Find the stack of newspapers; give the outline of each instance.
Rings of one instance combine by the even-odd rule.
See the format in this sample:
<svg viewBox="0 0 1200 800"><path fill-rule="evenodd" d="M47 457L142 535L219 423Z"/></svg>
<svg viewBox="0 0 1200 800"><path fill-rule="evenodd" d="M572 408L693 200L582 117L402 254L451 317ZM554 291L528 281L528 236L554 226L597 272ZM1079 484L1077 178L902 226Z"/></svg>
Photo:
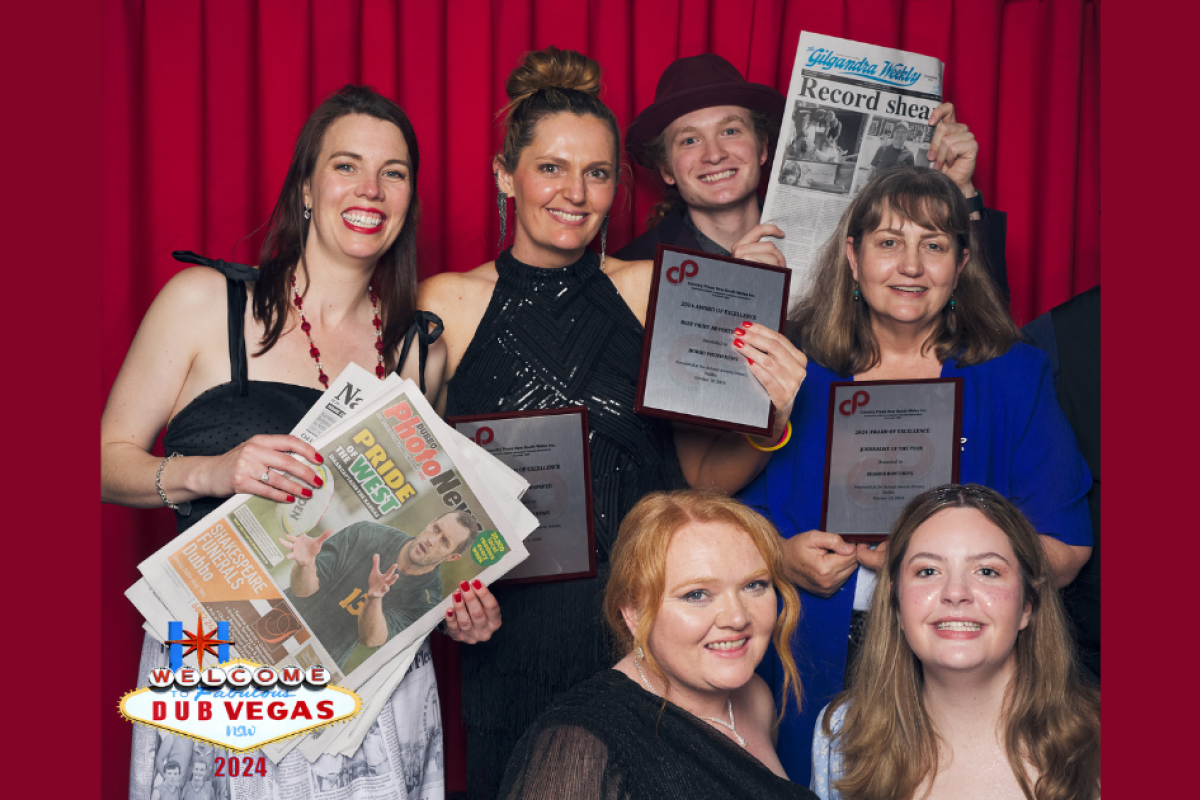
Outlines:
<svg viewBox="0 0 1200 800"><path fill-rule="evenodd" d="M522 541L539 523L520 501L529 482L441 421L413 382L393 375L382 382L353 363L338 377L292 433L317 447L324 461L313 467L324 482L311 497L284 504L245 494L231 498L138 566L143 577L125 593L145 618L144 628L159 644L167 639L168 621L179 620L190 630L199 614L205 631L229 621L233 656L277 667L322 665L332 672L335 684L355 691L363 700L363 712L349 722L264 746L263 752L276 763L295 748L311 763L324 755L353 754L383 712L389 718L406 712L388 703L431 630L444 620L459 582L477 579L490 585L527 557ZM362 644L358 617L366 606L369 576L375 571L395 579L382 600L387 640L374 648ZM318 538L328 533L318 548L310 541L320 585L316 592L291 585L301 569L294 554L298 537ZM391 570L411 541L410 554L420 552L415 575ZM184 660L195 667L195 655Z"/></svg>

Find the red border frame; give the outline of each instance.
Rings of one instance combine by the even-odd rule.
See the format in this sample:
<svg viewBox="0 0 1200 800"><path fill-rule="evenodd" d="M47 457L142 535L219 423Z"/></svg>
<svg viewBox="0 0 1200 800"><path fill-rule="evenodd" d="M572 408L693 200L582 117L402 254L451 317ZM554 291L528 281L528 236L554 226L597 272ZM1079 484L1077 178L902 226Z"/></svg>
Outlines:
<svg viewBox="0 0 1200 800"><path fill-rule="evenodd" d="M791 269L736 258L715 255L661 243L657 246L644 328L645 332L634 411L639 414L664 418L721 430L728 430L765 437L772 435L775 418L774 404L769 405L768 421L765 428L717 420L664 409L652 408L645 405L646 382L654 329L653 325L661 280L662 255L668 251L758 269L781 273L784 277L783 293L778 326L773 329L777 332L783 332L790 295Z"/></svg>
<svg viewBox="0 0 1200 800"><path fill-rule="evenodd" d="M537 576L522 578L502 578L493 585L543 583L595 577L597 573L597 556L595 543L590 452L588 439L589 431L588 410L586 406L571 406L562 408L446 417L445 422L457 429L459 423L515 419L533 417L579 414L582 443L586 509L589 567L587 571L572 573Z"/></svg>

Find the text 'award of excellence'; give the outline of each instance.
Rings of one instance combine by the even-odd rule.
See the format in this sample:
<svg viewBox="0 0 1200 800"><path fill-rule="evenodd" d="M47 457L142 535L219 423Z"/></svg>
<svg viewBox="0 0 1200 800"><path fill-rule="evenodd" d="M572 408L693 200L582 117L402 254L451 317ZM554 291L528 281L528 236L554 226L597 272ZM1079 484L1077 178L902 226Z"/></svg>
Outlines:
<svg viewBox="0 0 1200 800"><path fill-rule="evenodd" d="M527 509L537 517L540 525L523 540L529 554L527 559L507 573L503 582L540 582L596 576L596 557L593 526L587 407L577 406L568 408L450 417L447 422L507 466L527 479L531 485L521 499Z"/></svg>
<svg viewBox="0 0 1200 800"><path fill-rule="evenodd" d="M848 381L831 383L823 509L821 530L840 534L848 542L883 542L903 509L912 498L936 486L958 482L961 447L960 437L963 383L961 378L900 381Z"/></svg>
<svg viewBox="0 0 1200 800"><path fill-rule="evenodd" d="M648 307L641 370L635 412L760 436L771 435L775 413L767 391L750 371L746 358L733 344L733 332L746 321L778 331L783 330L791 273L785 268L734 258L711 255L660 244L657 250Z"/></svg>

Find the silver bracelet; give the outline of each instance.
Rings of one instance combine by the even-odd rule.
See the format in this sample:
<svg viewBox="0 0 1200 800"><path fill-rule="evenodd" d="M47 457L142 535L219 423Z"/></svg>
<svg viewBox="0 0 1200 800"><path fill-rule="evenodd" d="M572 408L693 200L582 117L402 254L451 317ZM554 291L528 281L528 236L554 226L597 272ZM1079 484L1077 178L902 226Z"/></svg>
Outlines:
<svg viewBox="0 0 1200 800"><path fill-rule="evenodd" d="M191 512L191 503L187 501L177 504L170 502L167 497L161 483L162 474L167 464L172 460L183 456L176 452L163 459L157 470L155 480L155 487L163 503L171 509L182 516L189 516Z"/></svg>

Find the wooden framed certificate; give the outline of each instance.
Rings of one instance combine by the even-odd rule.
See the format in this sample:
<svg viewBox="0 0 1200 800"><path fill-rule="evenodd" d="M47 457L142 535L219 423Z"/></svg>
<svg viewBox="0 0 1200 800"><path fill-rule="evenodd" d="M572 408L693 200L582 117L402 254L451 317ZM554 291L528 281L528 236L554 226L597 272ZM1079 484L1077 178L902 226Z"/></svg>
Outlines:
<svg viewBox="0 0 1200 800"><path fill-rule="evenodd" d="M821 530L837 533L850 542L882 542L910 499L936 486L959 481L963 381L960 377L905 381L845 381L832 383L830 390L825 479Z"/></svg>
<svg viewBox="0 0 1200 800"><path fill-rule="evenodd" d="M448 423L531 483L521 501L539 519L540 525L523 542L529 554L527 559L507 573L502 582L534 582L574 579L596 576L596 555L593 524L587 407L577 406L568 408L453 417L447 418Z"/></svg>
<svg viewBox="0 0 1200 800"><path fill-rule="evenodd" d="M746 356L733 345L733 333L745 320L780 332L784 326L791 273L784 268L728 257L716 256L660 244L657 250L649 300L640 377L635 412L761 436L771 435L775 413L768 394L748 368Z"/></svg>

